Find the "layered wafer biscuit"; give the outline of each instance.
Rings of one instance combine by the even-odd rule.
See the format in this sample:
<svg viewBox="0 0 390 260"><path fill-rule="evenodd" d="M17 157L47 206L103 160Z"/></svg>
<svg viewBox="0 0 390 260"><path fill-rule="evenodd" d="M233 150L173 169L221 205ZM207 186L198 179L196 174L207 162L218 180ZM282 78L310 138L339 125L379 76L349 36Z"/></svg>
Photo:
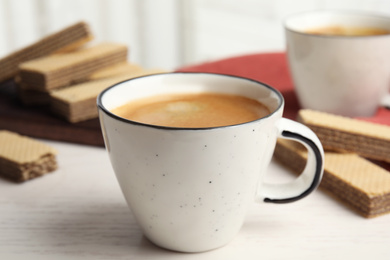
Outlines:
<svg viewBox="0 0 390 260"><path fill-rule="evenodd" d="M115 76L123 74L129 74L139 72L144 70L142 67L137 64L126 62L121 62L108 67L106 67L96 71L90 75L88 76L88 80L94 80L106 78Z"/></svg>
<svg viewBox="0 0 390 260"><path fill-rule="evenodd" d="M125 62L119 63L100 69L88 76L88 78L80 80L81 81L74 84L84 83L83 82L101 79L117 76L123 74L129 74L127 75L135 74L144 70L141 66L133 63ZM20 81L16 76L15 80L17 83L17 90L18 96L24 105L31 106L45 105L50 103L50 91L42 91L30 89L27 87L22 87Z"/></svg>
<svg viewBox="0 0 390 260"><path fill-rule="evenodd" d="M19 134L4 130L0 130L0 175L16 182L21 182L41 176L57 169L56 154L56 150L49 146L43 143L28 137L19 135Z"/></svg>
<svg viewBox="0 0 390 260"><path fill-rule="evenodd" d="M71 51L76 49L93 39L93 36L87 23L80 22L49 35L34 43L24 48L10 54L0 60L0 82L14 77L17 73L19 64L27 61L45 56L56 52Z"/></svg>
<svg viewBox="0 0 390 260"><path fill-rule="evenodd" d="M311 110L300 110L298 114L297 120L308 126L310 128L316 133L325 149L343 152L353 152L367 158L383 161L390 162L390 127L387 126L350 118L325 113Z"/></svg>
<svg viewBox="0 0 390 260"><path fill-rule="evenodd" d="M353 153L343 153L325 152L324 175L320 186L348 205L364 217L370 218L385 214L390 212L390 172ZM278 140L274 156L281 163L295 172L300 173L304 167L306 162L307 154L306 148L292 141L282 140Z"/></svg>
<svg viewBox="0 0 390 260"><path fill-rule="evenodd" d="M19 73L21 86L25 88L41 91L46 91L70 85L71 83L85 79L91 74L97 70L117 63L126 61L128 49L125 45L114 43L102 43L95 46L85 48L72 52L52 55L23 63L19 66L20 70Z"/></svg>
<svg viewBox="0 0 390 260"><path fill-rule="evenodd" d="M96 100L99 93L108 87L122 81L135 77L159 73L164 72L161 70L142 70L140 71L136 71L132 73L127 73L112 77L87 82L79 84L50 93L51 99L51 110L56 114L66 119L70 122L74 123L98 117L98 111L96 105Z"/></svg>

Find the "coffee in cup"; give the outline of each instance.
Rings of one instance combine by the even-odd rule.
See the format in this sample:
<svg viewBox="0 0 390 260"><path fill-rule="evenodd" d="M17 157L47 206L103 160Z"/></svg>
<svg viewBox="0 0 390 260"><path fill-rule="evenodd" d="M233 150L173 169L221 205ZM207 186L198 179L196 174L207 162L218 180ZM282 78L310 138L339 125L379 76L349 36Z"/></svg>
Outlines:
<svg viewBox="0 0 390 260"><path fill-rule="evenodd" d="M130 102L113 110L113 113L130 120L148 124L172 127L200 128L233 125L249 122L264 117L270 113L269 109L261 103L255 100L242 96L217 93L208 93L185 94L171 94L154 96Z"/></svg>

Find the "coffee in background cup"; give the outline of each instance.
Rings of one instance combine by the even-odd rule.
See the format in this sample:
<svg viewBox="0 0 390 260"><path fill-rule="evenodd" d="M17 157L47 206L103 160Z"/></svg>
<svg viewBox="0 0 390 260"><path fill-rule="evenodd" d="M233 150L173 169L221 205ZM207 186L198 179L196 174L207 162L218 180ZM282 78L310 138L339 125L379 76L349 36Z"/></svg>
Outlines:
<svg viewBox="0 0 390 260"><path fill-rule="evenodd" d="M288 60L297 96L301 107L352 117L368 117L374 115L378 107L385 104L389 98L390 76L390 17L363 12L318 10L294 14L286 18L284 23L286 36Z"/></svg>
<svg viewBox="0 0 390 260"><path fill-rule="evenodd" d="M332 25L334 26L329 26L313 28L310 28L304 31L306 32L304 33L321 35L334 36L364 36L383 35L390 34L390 30L385 29L381 28L371 27L358 27L348 26Z"/></svg>

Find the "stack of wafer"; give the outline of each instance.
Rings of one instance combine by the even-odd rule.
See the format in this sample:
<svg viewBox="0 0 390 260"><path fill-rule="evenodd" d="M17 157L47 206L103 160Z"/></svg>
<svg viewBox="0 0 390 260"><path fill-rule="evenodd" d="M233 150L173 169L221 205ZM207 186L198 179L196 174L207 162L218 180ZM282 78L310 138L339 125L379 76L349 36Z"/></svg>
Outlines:
<svg viewBox="0 0 390 260"><path fill-rule="evenodd" d="M114 43L104 43L88 48L76 51L58 55L53 55L21 64L19 76L16 80L18 84L18 94L23 103L27 105L41 105L50 103L50 92L57 89L67 87L82 82L98 79L115 75L122 73L131 73L137 71L142 70L141 66L127 62L127 47L123 45Z"/></svg>
<svg viewBox="0 0 390 260"><path fill-rule="evenodd" d="M322 182L320 186L327 190L332 194L355 210L364 217L370 218L385 214L390 212L390 172L367 159L382 160L380 161L389 162L390 127L372 123L311 110L300 110L298 116L298 120L313 130L318 136L326 151L325 156L324 174ZM279 140L275 152L275 158L288 167L297 172L301 172L306 162L306 149L291 141Z"/></svg>
<svg viewBox="0 0 390 260"><path fill-rule="evenodd" d="M0 133L0 175L16 182L21 182L41 176L57 169L56 152L52 147L28 137L24 136L8 131L2 130Z"/></svg>
<svg viewBox="0 0 390 260"><path fill-rule="evenodd" d="M390 173L377 165L353 153L345 153L325 152L325 157L324 174L320 186L330 192L336 197L344 202L354 209L360 214L369 218L378 216L390 212ZM307 150L302 146L298 145L294 142L285 140L279 140L275 152L275 158L283 164L295 172L300 173L305 165L307 156Z"/></svg>
<svg viewBox="0 0 390 260"><path fill-rule="evenodd" d="M35 43L8 55L0 60L0 83L17 75L19 64L23 62L41 57L54 53L69 51L75 50L84 44L90 41L93 37L87 24L83 22L80 22L55 33L48 35Z"/></svg>
<svg viewBox="0 0 390 260"><path fill-rule="evenodd" d="M81 22L45 38L18 52L0 60L0 65L4 65L6 69L0 73L0 80L13 76L17 85L17 92L20 99L25 105L50 105L53 113L73 123L95 118L98 114L95 102L98 95L102 90L114 84L124 80L139 76L163 72L162 70L146 70L136 64L127 61L128 51L127 46L117 43L100 43L92 45L82 45L92 38L87 25Z"/></svg>
<svg viewBox="0 0 390 260"><path fill-rule="evenodd" d="M56 114L66 119L70 122L74 123L97 117L98 115L98 111L96 107L96 100L99 93L108 87L122 81L135 77L164 72L160 70L136 70L132 71L133 65L128 65L128 71L120 67L120 73L117 75L114 74L119 70L108 70L105 72L102 71L98 74L93 75L93 78L100 78L66 88L51 92L51 110Z"/></svg>
<svg viewBox="0 0 390 260"><path fill-rule="evenodd" d="M29 61L19 65L19 73L16 80L18 84L18 94L23 103L28 105L50 104L50 92L55 89L66 87L73 83L87 80L91 74L101 69L127 60L127 47L121 44L113 43L102 43L91 47L84 48L71 52L51 55Z"/></svg>
<svg viewBox="0 0 390 260"><path fill-rule="evenodd" d="M122 45L111 43L104 43L89 48L63 54L58 54L27 62L20 65L19 82L19 95L25 104L32 103L49 103L54 114L58 115L72 123L78 122L98 117L96 105L96 99L99 93L109 86L124 80L139 76L164 72L161 70L150 70L144 69L136 64L127 62L127 47Z"/></svg>

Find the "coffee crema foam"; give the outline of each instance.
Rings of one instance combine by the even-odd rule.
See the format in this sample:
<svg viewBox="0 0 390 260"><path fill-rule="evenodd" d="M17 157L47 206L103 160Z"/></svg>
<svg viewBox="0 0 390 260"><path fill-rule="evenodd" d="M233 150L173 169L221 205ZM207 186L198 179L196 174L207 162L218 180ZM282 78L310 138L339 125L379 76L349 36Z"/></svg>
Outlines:
<svg viewBox="0 0 390 260"><path fill-rule="evenodd" d="M320 35L339 36L364 36L383 35L390 34L390 31L382 28L376 27L358 27L336 26L325 26L323 27L313 28L305 30L305 33L312 34Z"/></svg>
<svg viewBox="0 0 390 260"><path fill-rule="evenodd" d="M162 126L186 128L202 128L223 126L234 125L252 121L263 117L270 114L270 110L263 104L253 99L237 95L214 93L201 93L197 94L170 94L154 96L133 101L112 110L111 112L121 117L134 121L147 124Z"/></svg>

